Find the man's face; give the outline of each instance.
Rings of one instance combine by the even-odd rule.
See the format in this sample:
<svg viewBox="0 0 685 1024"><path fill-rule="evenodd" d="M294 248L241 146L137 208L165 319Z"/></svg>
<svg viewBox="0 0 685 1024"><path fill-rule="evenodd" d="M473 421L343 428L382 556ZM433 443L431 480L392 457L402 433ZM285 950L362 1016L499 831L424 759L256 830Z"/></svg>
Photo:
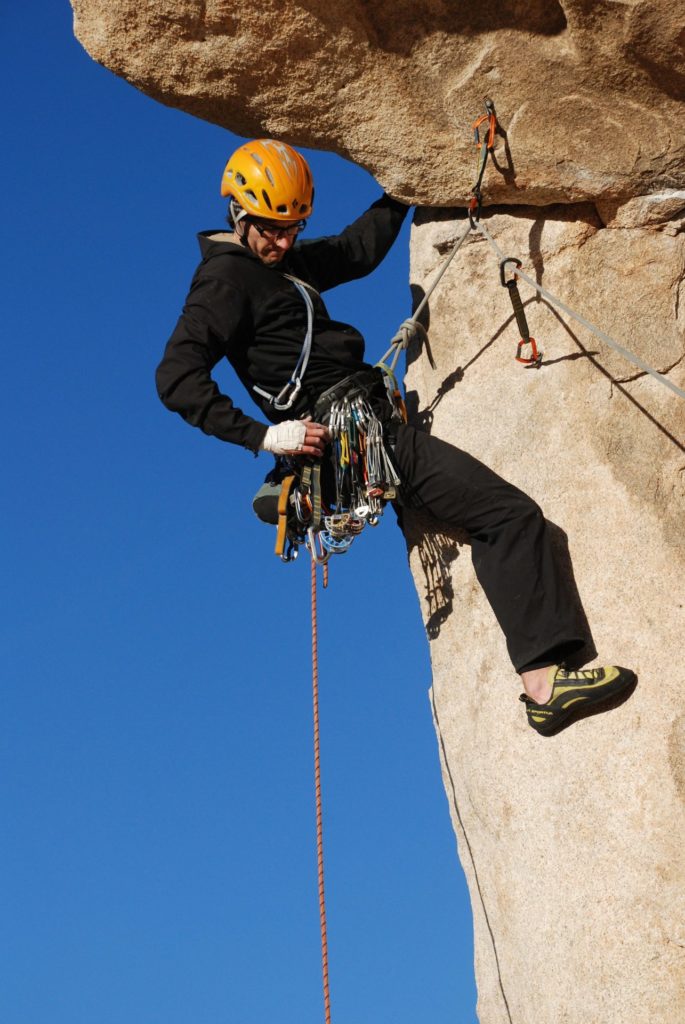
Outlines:
<svg viewBox="0 0 685 1024"><path fill-rule="evenodd" d="M287 223L263 221L249 221L242 227L248 248L267 266L277 265L293 245L302 225L301 221Z"/></svg>

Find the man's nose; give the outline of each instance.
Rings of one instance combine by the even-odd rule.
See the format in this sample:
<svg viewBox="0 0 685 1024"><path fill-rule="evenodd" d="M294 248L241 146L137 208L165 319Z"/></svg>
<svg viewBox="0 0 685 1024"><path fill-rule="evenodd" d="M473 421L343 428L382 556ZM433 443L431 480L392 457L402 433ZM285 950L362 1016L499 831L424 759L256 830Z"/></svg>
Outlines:
<svg viewBox="0 0 685 1024"><path fill-rule="evenodd" d="M275 243L280 250L284 252L288 251L294 242L294 237L285 235L275 240Z"/></svg>

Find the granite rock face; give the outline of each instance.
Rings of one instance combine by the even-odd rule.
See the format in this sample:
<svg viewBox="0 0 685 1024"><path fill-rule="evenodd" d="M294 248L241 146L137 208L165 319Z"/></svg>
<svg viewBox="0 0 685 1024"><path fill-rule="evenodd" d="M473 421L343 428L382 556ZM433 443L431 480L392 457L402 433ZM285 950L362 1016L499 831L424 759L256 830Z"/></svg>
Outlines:
<svg viewBox="0 0 685 1024"><path fill-rule="evenodd" d="M430 304L431 367L425 352L411 352L406 384L414 417L432 432L463 447L539 501L549 522L571 590L576 590L589 622L587 657L631 666L639 673L638 687L624 704L576 723L553 738L542 738L528 727L502 636L473 573L467 540L416 516L407 529L412 569L422 601L431 644L434 710L447 792L474 908L480 1020L485 1024L676 1024L685 1018L685 736L683 635L685 630L685 401L642 372L520 285L531 332L545 351L541 369L527 369L513 360L519 335L492 250L479 236L469 236ZM605 226L593 205L581 205L494 212L485 222L505 254L521 257L530 276L685 388L682 290L685 271L685 242L676 220L635 227L636 203ZM456 211L421 211L412 233L412 283L423 290L463 222ZM648 220L657 203L647 203L641 216Z"/></svg>
<svg viewBox="0 0 685 1024"><path fill-rule="evenodd" d="M548 518L568 582L589 620L587 657L627 664L640 674L637 688L627 701L545 740L528 728L502 635L473 575L467 539L415 515L406 524L410 561L424 609L434 672L433 707L446 788L474 907L479 1013L482 1024L675 1024L685 1019L685 734L683 637L685 633L685 401L521 285L530 328L545 353L540 369L525 369L513 359L519 336L494 255L483 238L472 233L428 305L429 352L410 349L406 383L413 422L467 450L534 497ZM465 139L487 93L494 99L504 131L487 172L485 222L503 253L521 258L526 273L681 387L685 386L685 190L683 108L685 34L678 6L659 0L531 0L455 4L444 0L354 0L338 5L319 0L268 0L245 9L221 0L73 0L76 33L92 56L151 96L248 136L275 135L297 144L334 150L366 166L394 195L420 203L412 234L412 282L418 299L461 228L476 165Z"/></svg>
<svg viewBox="0 0 685 1024"><path fill-rule="evenodd" d="M685 90L685 35L680 7L665 0L537 0L461 2L435 0L350 0L342 5L325 0L268 0L241 6L227 0L73 0L76 34L92 56L150 96L247 136L274 135L297 144L333 150L368 168L389 191L408 201L434 206L461 205L475 178L475 151L465 144L473 119L483 112L483 95L492 96L508 138L498 139L498 171L488 185L492 202L535 205L624 198L683 186L684 121L681 100Z"/></svg>

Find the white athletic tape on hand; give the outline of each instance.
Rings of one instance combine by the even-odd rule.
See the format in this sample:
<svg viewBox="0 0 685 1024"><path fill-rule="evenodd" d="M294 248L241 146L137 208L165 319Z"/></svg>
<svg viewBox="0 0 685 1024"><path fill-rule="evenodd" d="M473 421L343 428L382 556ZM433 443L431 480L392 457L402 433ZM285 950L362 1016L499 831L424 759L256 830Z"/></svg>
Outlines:
<svg viewBox="0 0 685 1024"><path fill-rule="evenodd" d="M262 443L262 450L271 452L276 455L281 455L301 451L303 447L306 433L306 424L301 421L286 421L269 427Z"/></svg>

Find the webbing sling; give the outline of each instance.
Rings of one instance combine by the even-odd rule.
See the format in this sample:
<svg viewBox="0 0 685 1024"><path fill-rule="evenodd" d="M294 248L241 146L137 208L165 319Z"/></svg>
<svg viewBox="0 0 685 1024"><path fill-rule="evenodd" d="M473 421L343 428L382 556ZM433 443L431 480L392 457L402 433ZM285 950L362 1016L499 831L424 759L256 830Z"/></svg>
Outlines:
<svg viewBox="0 0 685 1024"><path fill-rule="evenodd" d="M295 474L290 474L283 479L278 500L278 517L277 534L275 548L275 554L284 560L285 545L287 538L287 531L288 505L291 492L295 479Z"/></svg>
<svg viewBox="0 0 685 1024"><path fill-rule="evenodd" d="M312 300L305 283L292 275L282 274L285 278L292 282L303 297L307 311L307 327L304 342L296 366L287 383L275 397L257 385L253 385L253 390L262 397L267 399L277 411L283 411L291 408L301 389L303 377L306 371L311 351L313 335L314 312Z"/></svg>
<svg viewBox="0 0 685 1024"><path fill-rule="evenodd" d="M300 494L308 498L311 508L311 518L307 526L314 530L318 530L321 520L321 464L317 462L307 462L302 469L299 485Z"/></svg>

